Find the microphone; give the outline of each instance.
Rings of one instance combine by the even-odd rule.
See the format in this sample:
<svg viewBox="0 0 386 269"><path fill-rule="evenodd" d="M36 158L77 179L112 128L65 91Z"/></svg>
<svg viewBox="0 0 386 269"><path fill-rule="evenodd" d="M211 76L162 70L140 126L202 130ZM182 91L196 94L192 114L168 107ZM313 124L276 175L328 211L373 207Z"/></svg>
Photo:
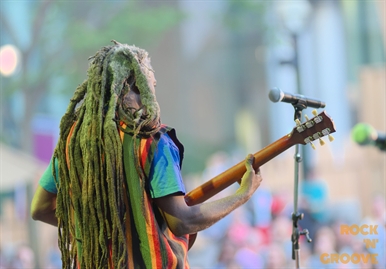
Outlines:
<svg viewBox="0 0 386 269"><path fill-rule="evenodd" d="M352 130L351 134L353 141L357 143L362 146L367 145L371 145L375 146L381 150L386 152L386 134L384 133L379 132L372 127L371 125L363 123L357 123Z"/></svg>
<svg viewBox="0 0 386 269"><path fill-rule="evenodd" d="M325 107L325 103L321 101L314 99L309 98L302 95L286 93L277 88L275 88L270 90L269 95L269 99L273 102L283 102L290 103L294 105L301 104L305 105L307 107L319 108L323 108Z"/></svg>

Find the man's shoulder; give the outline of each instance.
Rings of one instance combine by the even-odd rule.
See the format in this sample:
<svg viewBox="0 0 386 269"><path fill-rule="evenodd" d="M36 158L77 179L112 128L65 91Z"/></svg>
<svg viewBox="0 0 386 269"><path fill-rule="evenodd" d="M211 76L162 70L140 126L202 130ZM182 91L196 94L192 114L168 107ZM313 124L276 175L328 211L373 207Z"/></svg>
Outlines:
<svg viewBox="0 0 386 269"><path fill-rule="evenodd" d="M165 124L161 124L159 132L160 134L164 134L169 132L173 130L174 130L174 128Z"/></svg>
<svg viewBox="0 0 386 269"><path fill-rule="evenodd" d="M182 161L184 154L184 147L183 145L177 137L176 129L167 125L162 124L161 126L160 133L163 135L160 135L160 139L164 140L163 141L163 143L171 144L172 145L177 149L178 149L180 157L180 165L182 165Z"/></svg>

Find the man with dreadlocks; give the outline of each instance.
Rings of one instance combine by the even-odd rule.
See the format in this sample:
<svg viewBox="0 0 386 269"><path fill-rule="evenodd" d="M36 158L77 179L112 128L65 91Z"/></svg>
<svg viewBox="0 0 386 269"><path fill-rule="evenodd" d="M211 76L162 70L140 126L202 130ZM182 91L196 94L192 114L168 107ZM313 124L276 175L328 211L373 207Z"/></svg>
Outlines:
<svg viewBox="0 0 386 269"><path fill-rule="evenodd" d="M62 255L63 268L84 268L88 269L103 268L141 268L151 269L166 268L189 268L187 257L189 234L194 234L212 225L246 202L258 187L262 179L260 175L254 171L252 166L253 156L248 154L245 163L247 169L236 192L227 197L193 206L187 206L184 199L185 191L180 171L183 154L183 146L177 139L174 129L161 124L159 107L155 97L156 82L148 54L145 50L113 41L113 45L104 47L91 58L87 79L76 90L60 123L60 136L50 164L40 180L32 202L31 213L33 218L58 227L59 245Z"/></svg>

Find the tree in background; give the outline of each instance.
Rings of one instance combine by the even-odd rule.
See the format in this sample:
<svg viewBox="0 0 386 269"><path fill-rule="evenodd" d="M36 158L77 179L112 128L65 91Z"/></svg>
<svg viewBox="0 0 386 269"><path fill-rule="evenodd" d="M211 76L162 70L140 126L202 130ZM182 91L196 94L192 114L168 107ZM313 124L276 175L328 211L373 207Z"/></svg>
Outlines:
<svg viewBox="0 0 386 269"><path fill-rule="evenodd" d="M58 1L47 0L35 2L1 2L0 16L1 28L1 45L12 44L20 50L21 61L19 71L11 77L7 78L1 77L1 140L28 152L32 152L32 132L31 123L37 113L49 113L46 102L48 94L56 94L69 96L86 77L86 71L88 66L87 58L95 53L102 46L109 45L110 40L114 39L122 43L129 43L135 40L135 45L150 48L156 46L163 34L177 24L182 18L181 13L171 4L134 1L113 2L103 1ZM17 102L9 102L16 97Z"/></svg>

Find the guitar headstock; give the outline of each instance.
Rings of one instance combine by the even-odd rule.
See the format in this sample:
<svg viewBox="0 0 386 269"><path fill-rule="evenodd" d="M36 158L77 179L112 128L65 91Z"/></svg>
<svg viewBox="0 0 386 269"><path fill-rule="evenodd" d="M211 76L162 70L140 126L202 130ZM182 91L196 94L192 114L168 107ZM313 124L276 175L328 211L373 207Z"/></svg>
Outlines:
<svg viewBox="0 0 386 269"><path fill-rule="evenodd" d="M312 111L314 117L310 119L305 115L306 120L303 124L299 121L296 122L297 126L293 128L292 132L289 134L294 143L299 144L304 144L302 145L310 144L315 150L315 147L312 142L319 140L321 145L324 145L324 141L320 138L327 136L331 143L334 139L331 134L335 132L335 127L332 119L327 115L325 111L324 111L319 114L318 115L316 110Z"/></svg>

